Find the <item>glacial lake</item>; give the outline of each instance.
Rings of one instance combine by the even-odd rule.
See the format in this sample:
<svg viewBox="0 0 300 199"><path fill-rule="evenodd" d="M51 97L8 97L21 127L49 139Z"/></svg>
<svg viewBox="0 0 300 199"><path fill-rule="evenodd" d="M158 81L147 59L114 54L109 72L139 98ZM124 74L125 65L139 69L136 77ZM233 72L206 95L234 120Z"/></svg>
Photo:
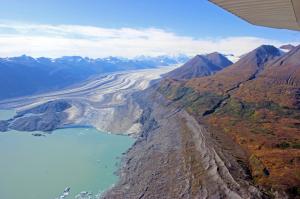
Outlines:
<svg viewBox="0 0 300 199"><path fill-rule="evenodd" d="M95 195L107 190L115 183L117 182L118 178L115 173L120 163L120 158L125 151L133 144L134 139L126 136L116 135L100 132L92 128L68 128L53 131L53 133L45 136L37 137L28 132L11 131L0 134L0 199L55 199L61 195L66 187L70 187L70 195L65 199L74 199L77 194L83 191L91 192Z"/></svg>

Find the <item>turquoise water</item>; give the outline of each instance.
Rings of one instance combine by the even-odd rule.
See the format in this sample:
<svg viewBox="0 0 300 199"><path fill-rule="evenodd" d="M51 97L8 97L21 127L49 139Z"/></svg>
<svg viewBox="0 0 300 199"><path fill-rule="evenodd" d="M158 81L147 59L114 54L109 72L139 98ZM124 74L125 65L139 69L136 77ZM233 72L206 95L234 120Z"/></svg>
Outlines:
<svg viewBox="0 0 300 199"><path fill-rule="evenodd" d="M22 132L12 131L5 133L0 133L0 199L53 199L60 196L66 187L71 187L70 195L66 198L74 198L80 191L88 191L94 194L103 192L113 185L118 179L114 173L117 169L117 165L120 161L119 157L132 145L134 140L128 137L102 133L92 128L71 128L53 131L53 134L40 137L33 136L28 132Z"/></svg>

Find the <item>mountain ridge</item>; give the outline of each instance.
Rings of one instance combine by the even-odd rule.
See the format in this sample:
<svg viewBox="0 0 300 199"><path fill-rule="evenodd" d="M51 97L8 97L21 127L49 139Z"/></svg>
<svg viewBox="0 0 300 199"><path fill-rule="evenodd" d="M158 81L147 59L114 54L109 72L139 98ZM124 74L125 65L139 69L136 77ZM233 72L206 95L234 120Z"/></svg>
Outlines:
<svg viewBox="0 0 300 199"><path fill-rule="evenodd" d="M191 80L188 84L192 87L197 87L206 90L213 90L223 94L227 91L233 88L238 84L253 78L255 76L262 71L266 64L271 60L281 55L279 50L273 46L264 45L248 53L242 58L238 61L220 72L215 74L214 76L210 76Z"/></svg>
<svg viewBox="0 0 300 199"><path fill-rule="evenodd" d="M197 55L180 67L175 69L172 71L164 75L164 77L166 77L179 80L185 80L198 77L207 76L211 75L224 68L232 64L233 63L229 60L223 55L219 53L216 52L204 55Z"/></svg>

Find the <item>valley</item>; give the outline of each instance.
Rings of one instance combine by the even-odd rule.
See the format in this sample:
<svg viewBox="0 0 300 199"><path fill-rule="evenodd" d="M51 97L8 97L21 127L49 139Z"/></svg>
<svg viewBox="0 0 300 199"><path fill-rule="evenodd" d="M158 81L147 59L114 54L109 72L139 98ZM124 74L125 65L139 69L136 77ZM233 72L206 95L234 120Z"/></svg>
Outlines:
<svg viewBox="0 0 300 199"><path fill-rule="evenodd" d="M158 79L162 73L172 70L175 66L163 68L114 73L94 78L72 88L40 95L1 101L0 109L6 109L0 111L0 123L7 120L8 124L3 130L7 133L0 133L0 139L3 163L0 172L2 177L0 181L0 197L14 199L29 198L34 199L47 198L51 199L64 197L65 198L97 198L118 181L116 173L122 155L136 140L128 136L112 135L110 133L137 136L140 131L140 124L138 120L142 113L142 109L132 98L132 94L150 87L151 81ZM24 181L32 181L24 186ZM64 192L69 186L70 190ZM21 175L23 180L18 180Z"/></svg>
<svg viewBox="0 0 300 199"><path fill-rule="evenodd" d="M163 66L167 67L185 62L189 58L183 55L179 56L158 56L156 57L142 56L129 59L128 58L116 57L93 58L77 56L64 56L57 58L39 57L35 58L30 56L22 55L23 56L0 58L0 100L11 99L22 96L29 96L52 92L58 90L67 89L75 84L84 84L89 78L97 77L116 72L123 72L144 69L154 69Z"/></svg>
<svg viewBox="0 0 300 199"><path fill-rule="evenodd" d="M34 96L18 98L12 100L0 101L0 109L13 109L20 113L9 121L8 127L12 129L30 131L38 130L45 131L50 131L59 128L71 126L92 126L102 131L118 133L137 134L140 129L140 125L137 121L142 113L142 109L134 101L130 95L135 92L145 89L149 86L151 81L159 78L161 74L165 73L173 69L174 66L155 69L149 69L134 71L115 73L92 79L76 87L60 91ZM60 106L67 106L64 108L56 108ZM56 117L60 117L58 122ZM34 107L38 107L36 111Z"/></svg>
<svg viewBox="0 0 300 199"><path fill-rule="evenodd" d="M218 0L160 1L114 0L91 1L57 0L47 1L27 0L23 1L2 1L0 9L0 199L300 199L300 14L300 0Z"/></svg>
<svg viewBox="0 0 300 199"><path fill-rule="evenodd" d="M50 133L70 128L95 127L98 131L133 136L136 140L122 157L119 172L119 180L100 197L108 199L127 198L228 198L298 198L299 181L299 120L299 72L298 65L300 47L296 47L289 52L283 53L273 46L263 45L245 55L239 61L231 64L222 54L214 53L212 57L197 56L182 66L175 66L112 73L92 78L85 82L66 89L33 96L0 101L0 109L16 109L16 115L0 122L2 131L40 131Z"/></svg>

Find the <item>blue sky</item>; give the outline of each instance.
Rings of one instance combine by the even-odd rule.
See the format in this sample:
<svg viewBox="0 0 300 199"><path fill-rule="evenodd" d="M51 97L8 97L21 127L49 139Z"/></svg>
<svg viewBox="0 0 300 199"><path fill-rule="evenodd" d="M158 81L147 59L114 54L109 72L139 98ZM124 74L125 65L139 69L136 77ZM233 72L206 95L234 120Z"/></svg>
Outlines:
<svg viewBox="0 0 300 199"><path fill-rule="evenodd" d="M25 53L34 56L50 56L54 57L68 54L96 57L111 55L130 57L142 54L150 55L183 53L187 54L204 53L211 51L221 51L225 53L241 54L255 47L253 41L259 45L266 42L276 45L292 42L298 42L300 38L299 32L254 26L246 22L205 0L107 0L3 0L0 9L0 43L4 47L0 47L0 56L11 56ZM240 50L236 47L231 51L229 47L240 43ZM59 42L61 46L54 48L52 42ZM114 40L109 37L109 33L114 35ZM181 45L176 46L172 43L177 42ZM13 42L15 38L20 44ZM9 45L11 49L3 49ZM124 53L124 49L128 48L128 52ZM27 44L27 49L21 47ZM92 51L102 51L98 54ZM79 48L74 51L74 47Z"/></svg>

